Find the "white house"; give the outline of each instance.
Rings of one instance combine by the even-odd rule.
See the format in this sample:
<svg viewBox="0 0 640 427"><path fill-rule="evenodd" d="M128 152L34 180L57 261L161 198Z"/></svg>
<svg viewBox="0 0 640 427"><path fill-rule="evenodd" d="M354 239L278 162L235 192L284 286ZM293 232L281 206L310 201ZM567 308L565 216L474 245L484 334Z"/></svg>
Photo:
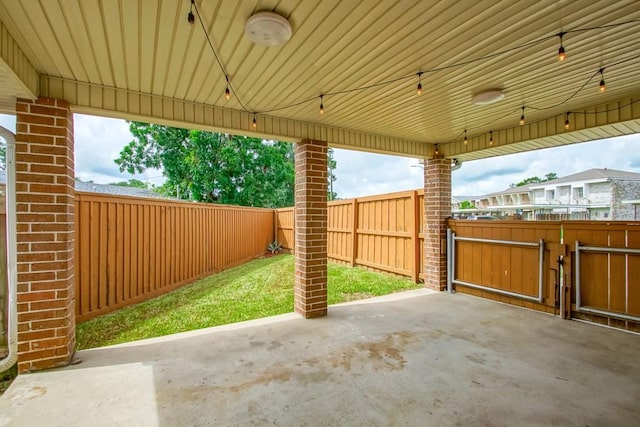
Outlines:
<svg viewBox="0 0 640 427"><path fill-rule="evenodd" d="M475 198L475 212L457 209L453 206L454 213L462 214L479 213L489 213L497 215L532 220L582 219L587 220L638 220L638 205L640 205L640 173L616 170L604 168L605 169L592 169L546 182L511 188Z"/></svg>

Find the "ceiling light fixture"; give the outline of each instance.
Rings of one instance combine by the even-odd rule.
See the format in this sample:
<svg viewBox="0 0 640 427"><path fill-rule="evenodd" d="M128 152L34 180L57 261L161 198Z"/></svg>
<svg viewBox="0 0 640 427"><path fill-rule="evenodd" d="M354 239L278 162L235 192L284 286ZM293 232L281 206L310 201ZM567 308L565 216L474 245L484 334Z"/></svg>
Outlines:
<svg viewBox="0 0 640 427"><path fill-rule="evenodd" d="M601 74L601 79L599 84L599 88L600 92L604 92L606 90L606 86L605 81L603 76L604 68L602 68L599 70L600 76Z"/></svg>
<svg viewBox="0 0 640 427"><path fill-rule="evenodd" d="M566 55L565 50L563 46L563 36L567 33L560 31L562 32L558 33L558 37L560 38L560 47L558 51L558 62L562 62L566 59Z"/></svg>
<svg viewBox="0 0 640 427"><path fill-rule="evenodd" d="M525 117L524 113L525 109L525 106L523 106L522 109L522 113L519 123L521 126L525 124Z"/></svg>
<svg viewBox="0 0 640 427"><path fill-rule="evenodd" d="M565 130L568 130L570 127L569 116L570 112L567 112L565 116L565 120L564 125Z"/></svg>
<svg viewBox="0 0 640 427"><path fill-rule="evenodd" d="M500 89L491 89L483 91L477 93L472 96L472 103L476 105L486 105L494 103L502 100L505 96L504 92Z"/></svg>
<svg viewBox="0 0 640 427"><path fill-rule="evenodd" d="M464 133L464 144L466 145L468 144L467 131L465 128Z"/></svg>
<svg viewBox="0 0 640 427"><path fill-rule="evenodd" d="M490 137L489 141L489 145L493 145L493 131L490 131L489 133Z"/></svg>
<svg viewBox="0 0 640 427"><path fill-rule="evenodd" d="M188 13L187 19L189 24L193 25L195 22L195 17L193 13L193 10L194 0L191 0L190 10Z"/></svg>
<svg viewBox="0 0 640 427"><path fill-rule="evenodd" d="M257 115L255 112L253 116L252 126L255 130L257 127Z"/></svg>
<svg viewBox="0 0 640 427"><path fill-rule="evenodd" d="M322 93L320 96L320 113L321 115L324 114L323 97Z"/></svg>
<svg viewBox="0 0 640 427"><path fill-rule="evenodd" d="M226 82L225 95L225 99L228 100L229 100L231 95L230 96L229 80L228 76L225 76L226 80L227 84Z"/></svg>
<svg viewBox="0 0 640 427"><path fill-rule="evenodd" d="M267 11L263 11L255 14L248 18L245 25L245 35L256 44L268 46L274 46L283 44L291 38L292 34L292 28L288 20L282 16L276 13Z"/></svg>
<svg viewBox="0 0 640 427"><path fill-rule="evenodd" d="M422 71L417 73L419 81L417 87L417 94L419 97L422 93L421 75L424 73Z"/></svg>

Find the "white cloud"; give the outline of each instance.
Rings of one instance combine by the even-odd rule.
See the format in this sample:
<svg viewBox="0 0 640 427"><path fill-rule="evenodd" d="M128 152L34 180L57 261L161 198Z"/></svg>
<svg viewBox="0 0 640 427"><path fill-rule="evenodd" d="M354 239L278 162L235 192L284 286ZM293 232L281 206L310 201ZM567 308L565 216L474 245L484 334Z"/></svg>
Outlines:
<svg viewBox="0 0 640 427"><path fill-rule="evenodd" d="M505 189L511 184L532 176L542 176L550 172L563 176L593 168L606 168L640 172L640 134L615 138L467 162L459 170L452 172L453 195L480 195ZM418 159L335 149L336 171L337 180L333 185L340 198L348 198L421 188L423 184L423 171L419 166ZM125 121L91 116L75 115L76 175L83 180L92 180L98 183L106 183L130 179L132 175L120 173L114 161L121 149L132 139ZM159 184L163 181L161 172L152 170L136 178ZM15 130L15 118L12 116L0 115L0 125Z"/></svg>

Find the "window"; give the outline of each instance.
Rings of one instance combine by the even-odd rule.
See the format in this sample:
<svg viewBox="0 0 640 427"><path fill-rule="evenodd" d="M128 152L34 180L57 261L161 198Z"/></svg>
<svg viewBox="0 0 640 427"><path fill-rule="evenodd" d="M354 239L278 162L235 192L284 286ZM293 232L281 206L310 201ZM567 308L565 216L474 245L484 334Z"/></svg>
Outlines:
<svg viewBox="0 0 640 427"><path fill-rule="evenodd" d="M584 188L582 187L578 187L573 189L573 197L576 199L584 198Z"/></svg>

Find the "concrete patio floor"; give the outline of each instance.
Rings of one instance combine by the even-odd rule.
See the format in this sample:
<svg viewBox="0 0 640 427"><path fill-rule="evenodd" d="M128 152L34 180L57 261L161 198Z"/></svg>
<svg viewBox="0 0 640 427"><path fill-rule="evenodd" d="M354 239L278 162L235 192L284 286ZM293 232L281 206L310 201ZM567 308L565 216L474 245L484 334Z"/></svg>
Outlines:
<svg viewBox="0 0 640 427"><path fill-rule="evenodd" d="M332 307L327 318L305 320L293 314L104 348L79 352L82 363L62 369L19 376L0 400L0 424L22 426L92 426L321 425L554 425L563 426L636 425L640 419L640 336L554 317L465 295L420 290Z"/></svg>

